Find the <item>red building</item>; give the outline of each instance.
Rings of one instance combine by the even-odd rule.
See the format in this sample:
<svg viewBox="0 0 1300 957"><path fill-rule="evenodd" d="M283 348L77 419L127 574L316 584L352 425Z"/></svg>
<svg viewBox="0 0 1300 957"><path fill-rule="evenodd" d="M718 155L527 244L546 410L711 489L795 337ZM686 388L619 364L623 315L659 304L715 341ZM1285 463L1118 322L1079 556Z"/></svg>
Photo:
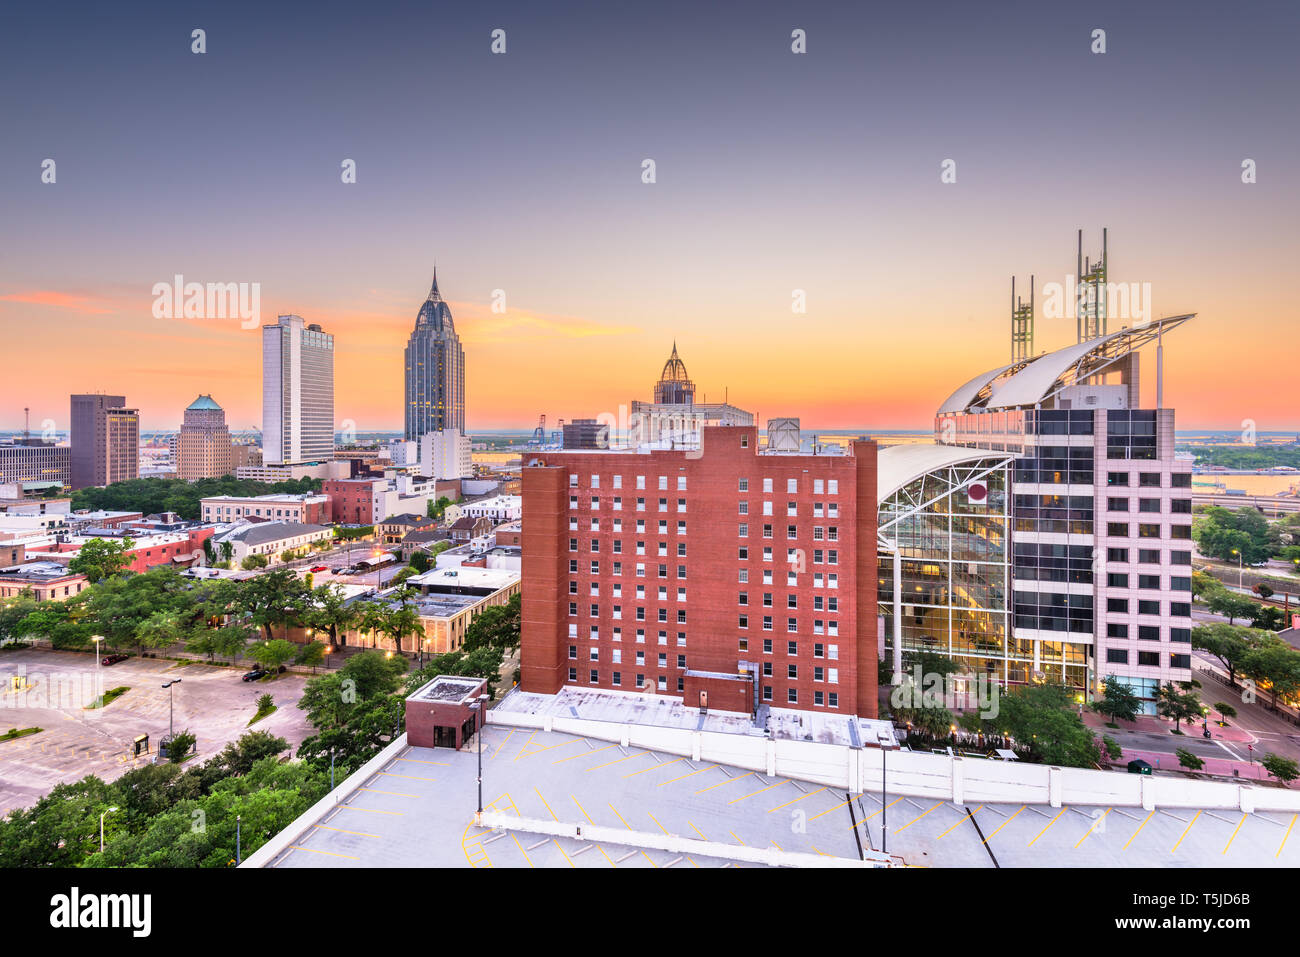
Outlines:
<svg viewBox="0 0 1300 957"><path fill-rule="evenodd" d="M383 514L387 499L386 494L389 484L387 480L382 478L329 479L322 483L322 494L329 496L333 521L344 524L372 525L390 516Z"/></svg>
<svg viewBox="0 0 1300 957"><path fill-rule="evenodd" d="M523 470L523 526L522 689L551 694L567 686L666 694L718 710L752 712L757 704L874 717L877 712L876 444L865 440L853 442L848 456L759 451L755 426L704 427L699 451L565 451L537 454Z"/></svg>

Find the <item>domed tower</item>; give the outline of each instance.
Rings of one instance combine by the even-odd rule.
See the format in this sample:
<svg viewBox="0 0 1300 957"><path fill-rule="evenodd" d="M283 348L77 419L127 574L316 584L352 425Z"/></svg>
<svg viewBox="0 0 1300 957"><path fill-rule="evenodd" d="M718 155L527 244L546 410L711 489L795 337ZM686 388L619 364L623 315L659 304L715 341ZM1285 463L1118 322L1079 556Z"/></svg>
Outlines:
<svg viewBox="0 0 1300 957"><path fill-rule="evenodd" d="M442 298L438 288L435 268L431 290L418 312L415 326L405 351L405 439L414 440L427 433L453 428L464 434L464 353L448 305Z"/></svg>
<svg viewBox="0 0 1300 957"><path fill-rule="evenodd" d="M695 385L689 378L684 362L680 358L674 341L671 355L665 364L660 379L654 386L654 403L659 404L667 404L690 405L694 404Z"/></svg>

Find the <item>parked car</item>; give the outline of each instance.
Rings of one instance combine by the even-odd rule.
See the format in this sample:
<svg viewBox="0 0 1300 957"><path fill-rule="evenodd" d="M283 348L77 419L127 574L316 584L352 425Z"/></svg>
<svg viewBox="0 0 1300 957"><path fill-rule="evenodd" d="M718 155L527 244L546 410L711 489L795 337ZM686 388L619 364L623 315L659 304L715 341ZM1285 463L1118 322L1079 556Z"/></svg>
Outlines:
<svg viewBox="0 0 1300 957"><path fill-rule="evenodd" d="M265 676L268 672L259 667L246 673L242 676L242 680L246 682L259 679Z"/></svg>
<svg viewBox="0 0 1300 957"><path fill-rule="evenodd" d="M128 659L129 655L119 653L115 653L103 657L101 660L102 665L109 666Z"/></svg>
<svg viewBox="0 0 1300 957"><path fill-rule="evenodd" d="M328 566L322 565L312 567L309 571L312 573L318 573L328 571Z"/></svg>

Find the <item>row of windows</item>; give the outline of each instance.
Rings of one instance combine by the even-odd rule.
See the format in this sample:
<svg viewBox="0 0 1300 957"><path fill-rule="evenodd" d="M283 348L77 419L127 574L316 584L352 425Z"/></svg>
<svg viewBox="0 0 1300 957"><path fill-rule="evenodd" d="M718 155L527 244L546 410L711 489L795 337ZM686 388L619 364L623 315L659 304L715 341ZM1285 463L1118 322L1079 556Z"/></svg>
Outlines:
<svg viewBox="0 0 1300 957"><path fill-rule="evenodd" d="M1159 641L1161 637L1161 628L1153 625L1138 625L1136 631L1136 638L1143 641ZM1127 624L1117 623L1109 623L1107 627L1107 638L1126 639L1130 637L1130 629ZM1171 627L1169 631L1169 641L1177 643L1191 643L1191 628Z"/></svg>
<svg viewBox="0 0 1300 957"><path fill-rule="evenodd" d="M817 594L813 599L813 610L821 610L838 611L838 598L833 596L826 598ZM786 607L792 609L798 609L798 600L796 594L787 594L786 599ZM773 593L764 592L762 596L762 607L774 607ZM749 606L749 596L747 592L739 592L737 604L743 606ZM680 590L684 593L684 589Z"/></svg>
<svg viewBox="0 0 1300 957"><path fill-rule="evenodd" d="M835 495L839 492L837 479L824 480L813 479L813 494L824 494ZM793 494L799 493L798 479L791 478L786 480L786 492ZM762 492L769 493L774 492L774 481L771 477L762 478ZM669 476L661 475L657 477L657 490L669 490ZM687 476L678 474L675 487L677 491L687 491ZM599 489L601 485L601 475L593 474L588 477L589 488ZM638 475L635 479L635 489L640 490L647 489L646 476ZM613 489L621 489L623 485L623 475L616 474L611 477ZM738 490L743 493L749 491L749 478L740 478L738 482ZM580 475L572 472L569 476L569 488L578 488Z"/></svg>
<svg viewBox="0 0 1300 957"><path fill-rule="evenodd" d="M1132 533L1133 527L1130 523L1118 522L1108 522L1106 526L1108 538L1124 538L1133 537ZM1137 538L1162 538L1161 525L1157 523L1139 523L1137 527ZM1191 525L1170 525L1168 537L1173 540L1191 540Z"/></svg>
<svg viewBox="0 0 1300 957"><path fill-rule="evenodd" d="M820 635L838 636L838 620L826 620L814 619L812 634ZM772 631L774 627L774 616L762 616L762 631ZM787 621L787 631L792 634L800 632L797 618L789 617ZM738 616L738 629L747 630L749 626L749 615L743 614Z"/></svg>
<svg viewBox="0 0 1300 957"><path fill-rule="evenodd" d="M1162 500L1158 498L1139 498L1137 511L1141 513L1151 513L1158 514L1162 512ZM1109 497L1107 501L1107 509L1112 512L1126 512L1130 511L1131 498ZM1170 504L1170 512L1174 514L1192 514L1192 499L1171 499Z"/></svg>
<svg viewBox="0 0 1300 957"><path fill-rule="evenodd" d="M813 694L813 702L815 706L838 707L838 693L815 690ZM799 694L797 688L787 688L787 702L793 704L799 703ZM646 688L646 676L642 673L636 673L634 681L636 689ZM656 676L657 690L664 691L668 689L668 676ZM614 670L611 674L611 686L622 687L622 673ZM762 689L763 701L773 701L773 687L765 684ZM600 684L600 675L598 669L590 669L589 674L589 683L595 685ZM579 669L570 667L568 674L568 682L577 682ZM684 691L684 677L678 676L676 680L676 690L680 693Z"/></svg>
<svg viewBox="0 0 1300 957"><path fill-rule="evenodd" d="M1161 549L1136 549L1138 564L1161 564ZM1129 548L1107 548L1107 561L1117 563L1129 563L1132 552ZM1191 565L1191 550L1172 550L1170 554L1170 564L1187 566Z"/></svg>
<svg viewBox="0 0 1300 957"><path fill-rule="evenodd" d="M1140 472L1138 487L1143 488L1162 488L1162 473L1156 472ZM1107 487L1130 487L1130 472L1107 472ZM1191 473L1170 473L1170 488L1190 488L1192 484L1192 478Z"/></svg>
<svg viewBox="0 0 1300 957"><path fill-rule="evenodd" d="M1136 664L1142 666L1159 667L1161 662L1161 653L1154 651L1137 651L1136 656ZM1107 662L1114 664L1129 664L1129 651L1122 649L1107 649ZM1168 658L1170 668L1187 669L1191 667L1189 654L1169 653Z"/></svg>
<svg viewBox="0 0 1300 957"><path fill-rule="evenodd" d="M1107 598L1107 613L1126 614L1133 610L1140 615L1161 615L1161 602L1157 600L1143 599L1132 600L1127 598ZM1191 617L1191 604L1187 602L1168 602L1168 614L1173 617Z"/></svg>

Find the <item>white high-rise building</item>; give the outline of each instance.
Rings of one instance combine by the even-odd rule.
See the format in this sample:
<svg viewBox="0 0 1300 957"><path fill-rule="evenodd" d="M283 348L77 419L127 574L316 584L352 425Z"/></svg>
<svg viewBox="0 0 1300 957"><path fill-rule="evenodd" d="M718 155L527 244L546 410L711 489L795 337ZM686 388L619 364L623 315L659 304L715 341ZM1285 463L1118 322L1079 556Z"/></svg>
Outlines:
<svg viewBox="0 0 1300 957"><path fill-rule="evenodd" d="M470 440L456 428L424 433L420 436L418 461L421 474L437 479L446 479L472 477L473 472Z"/></svg>
<svg viewBox="0 0 1300 957"><path fill-rule="evenodd" d="M263 326L263 460L265 466L326 462L333 459L334 379L334 339L317 324L308 324L298 315L281 315L276 324Z"/></svg>

